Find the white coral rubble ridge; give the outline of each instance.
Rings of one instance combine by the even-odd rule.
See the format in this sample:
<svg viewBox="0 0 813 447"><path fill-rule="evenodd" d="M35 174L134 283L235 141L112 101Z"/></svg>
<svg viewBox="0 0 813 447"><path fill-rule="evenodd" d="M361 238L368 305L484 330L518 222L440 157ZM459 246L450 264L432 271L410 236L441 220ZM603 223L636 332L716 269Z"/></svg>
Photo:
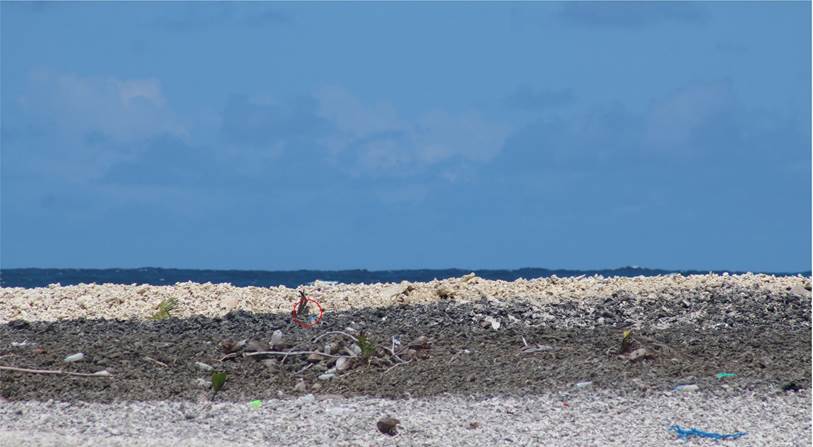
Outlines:
<svg viewBox="0 0 813 447"><path fill-rule="evenodd" d="M567 278L551 277L510 281L481 279L472 273L459 278L421 282L347 284L319 281L301 287L309 297L319 301L325 310L338 311L356 308L387 307L402 304L425 304L443 300L463 303L484 300L508 302L519 299L540 305L572 301L588 304L620 292L637 300L680 300L687 296L709 296L721 289L734 289L745 298L750 294L792 294L810 299L810 279L802 276L778 276L748 273L740 275L667 275L651 277L620 277L584 276ZM173 298L178 302L171 315L180 318L193 316L218 317L236 309L258 313L291 312L292 304L298 300L298 289L283 287L237 287L227 283L221 284L184 282L169 286L105 284L82 284L71 286L52 285L41 288L0 288L0 324L14 320L45 321L80 318L95 319L147 319L154 315L159 304L165 300Z"/></svg>

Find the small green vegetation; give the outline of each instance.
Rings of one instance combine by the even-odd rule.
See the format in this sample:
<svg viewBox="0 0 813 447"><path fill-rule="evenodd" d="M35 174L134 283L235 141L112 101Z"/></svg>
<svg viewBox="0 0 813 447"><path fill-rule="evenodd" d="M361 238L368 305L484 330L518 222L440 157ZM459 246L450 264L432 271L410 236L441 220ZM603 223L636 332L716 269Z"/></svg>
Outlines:
<svg viewBox="0 0 813 447"><path fill-rule="evenodd" d="M632 333L630 330L626 330L623 332L623 336L620 353L623 354L630 352L632 345Z"/></svg>
<svg viewBox="0 0 813 447"><path fill-rule="evenodd" d="M367 336L361 335L357 338L358 344L361 349L361 355L363 359L369 361L373 354L375 353L376 349L375 345L369 340Z"/></svg>
<svg viewBox="0 0 813 447"><path fill-rule="evenodd" d="M161 320L171 317L170 312L176 308L177 304L177 299L172 297L165 299L157 306L157 312L150 319L157 320Z"/></svg>
<svg viewBox="0 0 813 447"><path fill-rule="evenodd" d="M212 375L212 386L213 394L215 394L222 388L225 383L227 379L227 374L224 372L214 372Z"/></svg>

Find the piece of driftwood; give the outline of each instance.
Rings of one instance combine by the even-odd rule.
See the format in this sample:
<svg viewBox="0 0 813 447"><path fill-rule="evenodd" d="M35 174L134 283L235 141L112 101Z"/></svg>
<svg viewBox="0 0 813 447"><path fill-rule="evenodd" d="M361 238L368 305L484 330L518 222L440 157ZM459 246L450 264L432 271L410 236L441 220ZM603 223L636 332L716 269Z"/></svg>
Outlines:
<svg viewBox="0 0 813 447"><path fill-rule="evenodd" d="M65 375L87 377L108 377L112 376L108 371L104 370L93 373L82 373L72 372L60 370L42 370L22 368L5 366L0 366L0 370L4 370L27 373L40 374L48 374Z"/></svg>

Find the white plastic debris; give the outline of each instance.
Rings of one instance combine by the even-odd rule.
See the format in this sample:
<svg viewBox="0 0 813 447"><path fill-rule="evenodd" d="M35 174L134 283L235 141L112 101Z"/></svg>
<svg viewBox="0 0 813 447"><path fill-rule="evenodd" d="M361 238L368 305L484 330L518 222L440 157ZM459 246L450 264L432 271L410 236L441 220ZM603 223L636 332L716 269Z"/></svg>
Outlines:
<svg viewBox="0 0 813 447"><path fill-rule="evenodd" d="M689 384L687 385L680 385L676 387L675 387L673 391L684 392L691 392L699 390L699 389L698 385L694 384Z"/></svg>
<svg viewBox="0 0 813 447"><path fill-rule="evenodd" d="M200 369L204 371L212 371L214 368L211 366L207 364L200 362L195 362L195 366Z"/></svg>
<svg viewBox="0 0 813 447"><path fill-rule="evenodd" d="M336 376L335 374L331 373L326 373L319 376L318 377L319 381L320 380L326 381L334 379Z"/></svg>
<svg viewBox="0 0 813 447"><path fill-rule="evenodd" d="M585 388L591 386L593 382L591 381L586 381L584 382L580 382L575 384L575 387L578 388Z"/></svg>
<svg viewBox="0 0 813 447"><path fill-rule="evenodd" d="M85 358L84 354L80 352L80 353L73 354L66 357L65 356L64 362L68 362L68 363L81 361Z"/></svg>

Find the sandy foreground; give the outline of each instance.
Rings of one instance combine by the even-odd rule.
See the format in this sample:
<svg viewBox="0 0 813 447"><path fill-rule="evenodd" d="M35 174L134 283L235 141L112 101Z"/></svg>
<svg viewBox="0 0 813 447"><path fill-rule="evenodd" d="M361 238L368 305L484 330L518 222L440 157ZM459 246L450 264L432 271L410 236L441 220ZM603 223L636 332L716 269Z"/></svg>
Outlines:
<svg viewBox="0 0 813 447"><path fill-rule="evenodd" d="M809 278L760 275L674 275L651 278L551 278L505 282L468 276L441 281L374 285L316 283L301 288L324 308L323 318L314 328L302 329L290 321L298 290L185 283L172 286L116 285L53 286L35 289L0 288L0 368L0 385L0 445L119 445L123 446L282 445L672 445L680 441L668 428L673 424L721 433L748 432L729 445L811 445L811 288ZM375 424L384 415L401 420L397 436L381 434ZM152 321L160 303L172 298L177 304L166 319ZM229 378L216 394L212 389L212 373L223 372ZM22 370L42 370L101 375L38 374ZM691 445L715 445L713 440L690 438ZM64 358L82 352L82 360L67 363Z"/></svg>

